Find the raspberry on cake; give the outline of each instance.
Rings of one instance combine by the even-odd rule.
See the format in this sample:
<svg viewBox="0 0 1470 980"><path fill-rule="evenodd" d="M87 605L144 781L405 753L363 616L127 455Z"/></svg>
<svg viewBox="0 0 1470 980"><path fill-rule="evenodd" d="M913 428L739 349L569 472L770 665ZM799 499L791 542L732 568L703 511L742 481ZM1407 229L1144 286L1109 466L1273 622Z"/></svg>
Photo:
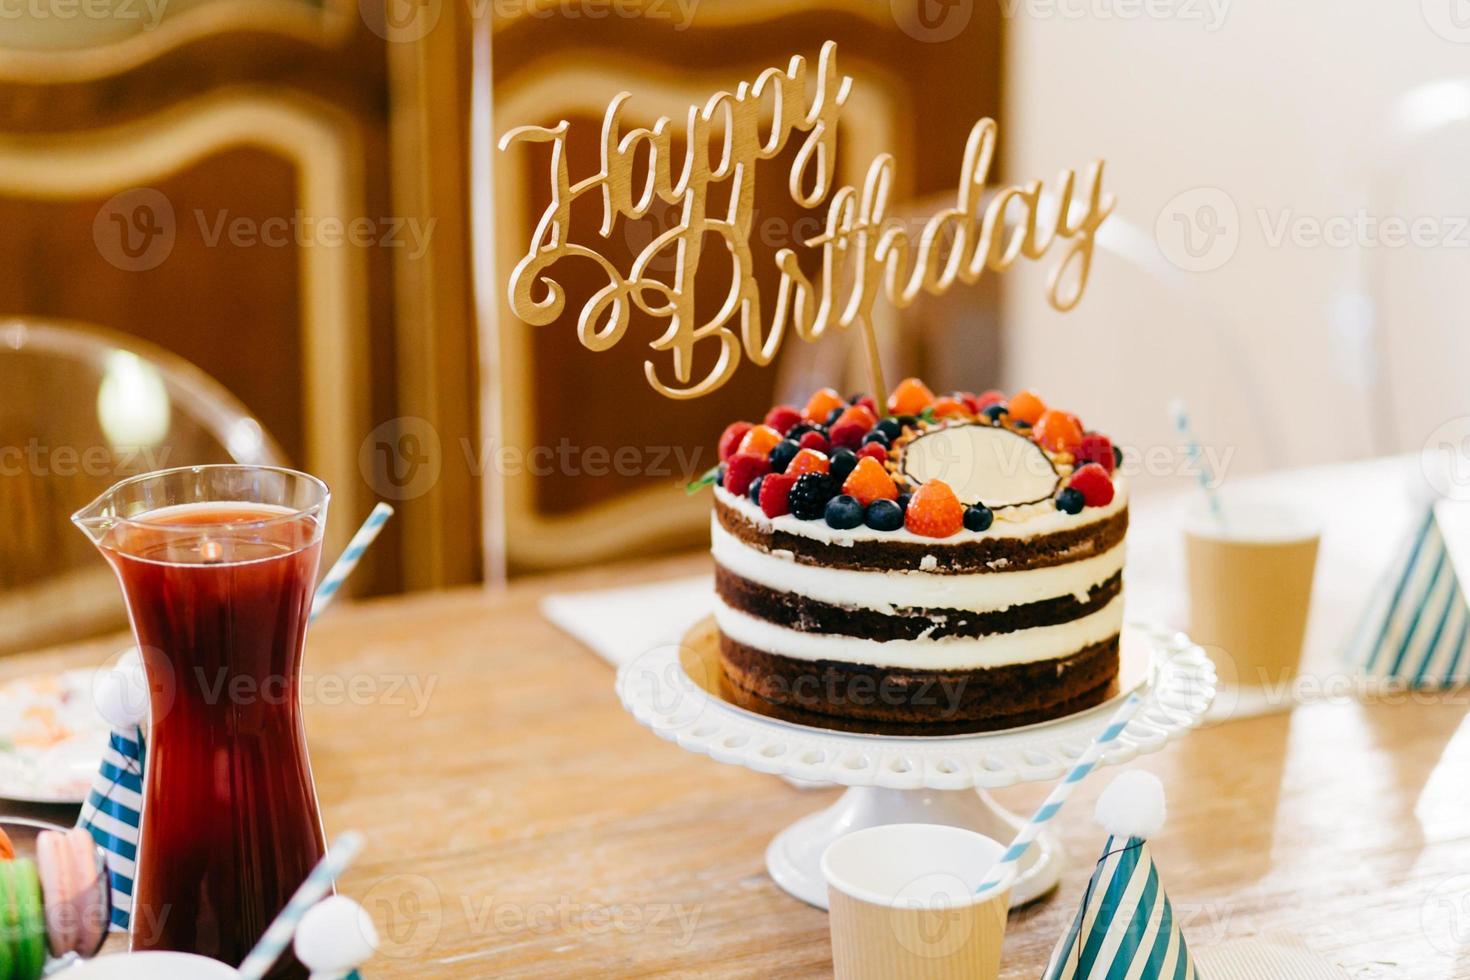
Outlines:
<svg viewBox="0 0 1470 980"><path fill-rule="evenodd" d="M910 378L896 387L881 419L861 396L842 402L831 388L814 393L801 413L774 410L739 437L738 452L716 484L712 536L722 668L736 700L809 724L940 733L1012 727L1060 716L1103 701L1117 678L1127 500L1110 441L1032 392L934 395L922 382ZM831 443L832 456L810 447L791 455L783 447L812 433ZM756 501L747 492L762 467L744 453L766 458L780 449L783 460L769 459Z"/></svg>

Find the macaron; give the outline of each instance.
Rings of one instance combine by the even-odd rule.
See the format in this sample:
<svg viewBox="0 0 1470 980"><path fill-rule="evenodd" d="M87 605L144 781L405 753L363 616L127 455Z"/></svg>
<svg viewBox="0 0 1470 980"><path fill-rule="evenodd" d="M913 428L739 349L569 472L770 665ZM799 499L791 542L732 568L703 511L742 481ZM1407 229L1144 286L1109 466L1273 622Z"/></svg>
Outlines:
<svg viewBox="0 0 1470 980"><path fill-rule="evenodd" d="M81 827L63 831L43 831L37 836L36 847L40 882L44 900L46 930L52 954L58 957L72 951L88 958L96 953L105 938L110 915L110 891L104 863L90 834Z"/></svg>
<svg viewBox="0 0 1470 980"><path fill-rule="evenodd" d="M12 939L19 931L19 916L15 908L10 885L11 875L8 862L0 863L0 980L13 980L17 974L15 967L16 957L13 951Z"/></svg>
<svg viewBox="0 0 1470 980"><path fill-rule="evenodd" d="M46 925L40 881L35 863L27 858L0 862L0 950L0 976L7 980L38 980L42 975L45 963Z"/></svg>

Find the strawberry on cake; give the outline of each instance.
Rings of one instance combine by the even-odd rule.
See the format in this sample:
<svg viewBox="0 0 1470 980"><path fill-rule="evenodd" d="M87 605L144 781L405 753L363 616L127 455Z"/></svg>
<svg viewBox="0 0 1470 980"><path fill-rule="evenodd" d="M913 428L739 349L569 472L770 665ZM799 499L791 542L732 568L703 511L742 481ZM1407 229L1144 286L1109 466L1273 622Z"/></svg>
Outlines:
<svg viewBox="0 0 1470 980"><path fill-rule="evenodd" d="M919 380L902 381L881 409L867 396L845 399L829 388L816 392L803 407L776 406L760 424L734 422L720 439L712 532L721 663L729 691L737 701L792 720L832 727L928 733L992 730L1043 721L1095 705L1107 697L1117 676L1127 498L1116 470L1120 457L1107 437L1088 430L1075 415L1048 406L1035 392L935 395Z"/></svg>

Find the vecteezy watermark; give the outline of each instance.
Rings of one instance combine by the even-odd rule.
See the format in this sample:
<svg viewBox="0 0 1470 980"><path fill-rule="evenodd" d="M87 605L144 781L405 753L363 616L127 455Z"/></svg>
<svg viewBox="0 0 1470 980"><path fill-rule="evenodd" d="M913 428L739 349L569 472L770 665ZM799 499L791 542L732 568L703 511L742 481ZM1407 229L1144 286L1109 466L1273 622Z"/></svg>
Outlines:
<svg viewBox="0 0 1470 980"><path fill-rule="evenodd" d="M1465 0L1420 0L1421 13L1426 23L1434 33L1444 39L1455 43L1464 44L1470 43L1470 3Z"/></svg>
<svg viewBox="0 0 1470 980"><path fill-rule="evenodd" d="M1328 214L1303 213L1293 208L1257 208L1252 212L1263 243L1270 249L1470 249L1470 214L1418 214L1378 213L1364 209ZM1221 268L1234 257L1246 228L1236 203L1228 193L1217 187L1199 187L1174 196L1161 211L1155 223L1155 237L1163 256L1176 266L1190 272L1206 272Z"/></svg>
<svg viewBox="0 0 1470 980"><path fill-rule="evenodd" d="M398 501L415 499L430 491L437 484L442 468L442 445L436 428L425 419L410 416L391 419L375 427L361 443L358 456L359 470L364 479L379 496Z"/></svg>
<svg viewBox="0 0 1470 980"><path fill-rule="evenodd" d="M1050 485L1056 478L1056 467L1035 444L1025 439L1005 439L976 449L974 454L940 440L934 440L926 458L925 479L940 479L956 486L965 485L978 465L1007 477L1025 476L1034 477L1043 485ZM1142 475L1150 477L1187 477L1197 481L1204 474L1210 486L1221 486L1238 448L1233 445L1203 444L1197 454L1193 446L1183 443L1160 443L1147 446L1118 446L1123 458L1116 470L1130 479Z"/></svg>
<svg viewBox="0 0 1470 980"><path fill-rule="evenodd" d="M24 20L28 22L91 20L138 24L141 31L147 32L156 28L163 18L169 0L0 0L0 20Z"/></svg>
<svg viewBox="0 0 1470 980"><path fill-rule="evenodd" d="M398 874L379 879L370 886L361 903L380 926L376 953L392 959L423 959L435 947L442 930L447 909L454 908L471 936L479 937L495 935L510 940L539 936L600 936L615 933L623 935L668 936L673 947L684 948L692 941L704 908L700 905L653 902L598 903L563 894L542 899L508 899L489 894L445 894L431 878L416 874Z"/></svg>
<svg viewBox="0 0 1470 980"><path fill-rule="evenodd" d="M1221 268L1233 257L1240 242L1241 226L1238 208L1229 194L1217 187L1198 187L1178 194L1168 202L1160 212L1155 222L1155 238L1164 257L1179 268L1192 272L1209 272Z"/></svg>
<svg viewBox="0 0 1470 980"><path fill-rule="evenodd" d="M131 714L141 715L150 710L155 721L169 713L180 698L195 704L242 707L257 705L275 707L295 703L305 706L382 706L402 709L410 720L424 716L439 685L440 675L388 672L304 673L294 681L285 674L252 674L229 667L211 668L195 666L176 672L174 661L160 650L148 646L140 652L147 673L123 672L126 683L119 687L107 681L131 650L120 651L93 675L93 700L117 702Z"/></svg>
<svg viewBox="0 0 1470 980"><path fill-rule="evenodd" d="M177 228L172 204L164 194L153 188L141 187L122 191L105 202L93 219L93 241L100 255L113 266L124 271L139 272L154 269L167 259L175 244Z"/></svg>
<svg viewBox="0 0 1470 980"><path fill-rule="evenodd" d="M78 476L104 478L149 472L165 468L173 447L167 445L130 447L57 445L53 446L33 437L21 445L0 445L0 477L28 476L69 478Z"/></svg>
<svg viewBox="0 0 1470 980"><path fill-rule="evenodd" d="M287 676L279 674L260 676L243 673L227 667L210 670L195 666L190 672L194 695L205 704L243 706L258 704L281 706L295 700L303 705L337 706L342 705L404 707L408 719L423 717L438 686L439 676L395 673L303 674L294 686Z"/></svg>
<svg viewBox="0 0 1470 980"><path fill-rule="evenodd" d="M939 709L931 713L938 721L958 718L968 678L937 675L921 680L827 668L798 674L792 677L777 676L769 678L759 693L765 701L811 708L830 708L839 707L875 709L912 708Z"/></svg>
<svg viewBox="0 0 1470 980"><path fill-rule="evenodd" d="M904 33L918 41L928 43L940 43L953 40L969 25L973 17L975 0L889 0L890 10L896 24Z"/></svg>
<svg viewBox="0 0 1470 980"><path fill-rule="evenodd" d="M1370 675L1349 666L1334 670L1311 669L1299 671L1296 664L1265 664L1252 661L1249 656L1238 657L1224 647L1211 645L1203 647L1217 669L1219 681L1218 693L1212 708L1212 715L1229 718L1244 701L1253 713L1263 706L1271 709L1309 705L1470 706L1470 690L1463 686L1433 686L1406 679Z"/></svg>
<svg viewBox="0 0 1470 980"><path fill-rule="evenodd" d="M657 718L662 728L689 731L699 726L720 683L721 669L693 648L677 644L659 644L636 655L620 671L619 688L630 702L636 702Z"/></svg>
<svg viewBox="0 0 1470 980"><path fill-rule="evenodd" d="M524 19L602 21L612 19L663 21L680 33L692 26L700 0L530 0L467 0L469 16L476 22L491 18L502 23ZM359 16L373 33L391 43L409 43L421 40L434 30L442 18L445 0L358 0Z"/></svg>
<svg viewBox="0 0 1470 980"><path fill-rule="evenodd" d="M358 0L359 15L366 27L379 37L391 43L414 43L426 37L438 24L442 16L444 0Z"/></svg>
<svg viewBox="0 0 1470 980"><path fill-rule="evenodd" d="M1460 874L1440 880L1427 894L1421 906L1421 927L1426 940L1439 952L1450 955L1456 955L1470 948L1470 874Z"/></svg>
<svg viewBox="0 0 1470 980"><path fill-rule="evenodd" d="M440 891L433 881L423 875L399 874L377 879L362 897L361 904L377 923L378 941L374 947L378 954L392 959L421 959L435 946L443 927L443 899Z"/></svg>
<svg viewBox="0 0 1470 980"><path fill-rule="evenodd" d="M1271 249L1289 245L1299 248L1371 249L1434 248L1470 249L1470 215L1422 215L1376 214L1365 209L1323 216L1299 213L1289 208L1274 213L1262 208L1257 213L1265 242Z"/></svg>
<svg viewBox="0 0 1470 980"><path fill-rule="evenodd" d="M1235 445L1202 444L1197 455L1191 445L1167 443L1148 446L1120 446L1123 457L1117 471L1130 479L1141 475L1152 477L1186 477L1197 481L1202 474L1207 477L1206 484L1211 487L1223 485L1237 450Z"/></svg>
<svg viewBox="0 0 1470 980"><path fill-rule="evenodd" d="M437 219L419 220L415 218L358 216L347 218L331 215L312 215L298 209L289 214L258 218L232 214L226 208L211 213L199 208L191 213L205 245L212 248L224 243L239 248L267 247L278 248L293 246L301 248L353 246L362 248L375 247L406 250L407 258L418 259L427 251Z"/></svg>
<svg viewBox="0 0 1470 980"><path fill-rule="evenodd" d="M403 250L410 259L422 258L431 243L437 218L316 215L297 209L289 214L259 217L236 214L227 209L208 210L196 207L189 212L187 221L206 247L264 248L336 248L344 246ZM123 271L145 271L159 267L174 250L179 231L179 218L170 199L158 189L144 187L123 191L105 202L93 219L93 242L104 259Z"/></svg>
<svg viewBox="0 0 1470 980"><path fill-rule="evenodd" d="M135 902L130 915L130 937L132 941L139 942L142 947L148 947L157 943L162 937L173 910L173 906L168 904L142 904Z"/></svg>
<svg viewBox="0 0 1470 980"><path fill-rule="evenodd" d="M1232 933L1249 934L1255 930L1248 917L1239 930L1234 928L1236 904L1241 898L1203 902L1177 901L1180 896L1170 895L1172 916L1188 939L1190 947L1203 948L1218 945L1232 938ZM1062 935L1072 925L1077 913L1076 905L1071 903L1041 902L1026 905L1011 911L1008 928L1013 930L1023 926L1028 935ZM1107 901L1106 896L1095 896L1094 902Z"/></svg>
<svg viewBox="0 0 1470 980"><path fill-rule="evenodd" d="M502 477L583 477L666 478L679 487L696 478L707 466L707 448L666 445L580 445L563 436L554 444L519 446L488 438L477 441L463 437L456 444L461 463L477 479L492 474ZM433 490L446 464L444 448L436 427L421 417L392 418L374 428L359 447L358 462L363 479L379 494L393 500L411 500Z"/></svg>
<svg viewBox="0 0 1470 980"><path fill-rule="evenodd" d="M1445 421L1429 434L1421 450L1421 471L1432 488L1442 496L1459 501L1470 500L1470 416L1462 416Z"/></svg>
<svg viewBox="0 0 1470 980"><path fill-rule="evenodd" d="M542 0L470 0L471 14L478 21L488 12L496 19L506 21L528 18L543 20L561 19L598 21L610 19L665 21L676 31L686 31L693 23L700 0L559 0L553 3Z"/></svg>
<svg viewBox="0 0 1470 980"><path fill-rule="evenodd" d="M501 443L491 439L482 440L477 446L468 440L461 440L461 449L472 474L479 478L491 472L503 476L513 477L525 475L541 478L554 476L595 478L608 476L666 478L678 485L686 484L704 469L705 447L658 445L634 446L577 445L565 436L554 445L538 445L527 448Z"/></svg>
<svg viewBox="0 0 1470 980"><path fill-rule="evenodd" d="M998 0L1004 17L1011 18L1111 21L1169 21L1201 25L1206 32L1214 32L1222 27L1228 14L1232 0Z"/></svg>
<svg viewBox="0 0 1470 980"><path fill-rule="evenodd" d="M461 896L460 905L472 933L481 935L493 933L509 937L529 935L644 935L661 933L670 937L670 945L683 949L693 940L702 912L702 906L679 903L605 903L581 901L564 894L552 900L509 901L490 896Z"/></svg>

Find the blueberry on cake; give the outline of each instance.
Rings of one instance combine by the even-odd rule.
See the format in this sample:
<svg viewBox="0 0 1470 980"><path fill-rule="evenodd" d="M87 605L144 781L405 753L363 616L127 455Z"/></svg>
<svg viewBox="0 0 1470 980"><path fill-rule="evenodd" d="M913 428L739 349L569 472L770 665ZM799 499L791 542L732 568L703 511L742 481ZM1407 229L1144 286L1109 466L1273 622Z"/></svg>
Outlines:
<svg viewBox="0 0 1470 980"><path fill-rule="evenodd" d="M1075 415L1047 406L1035 392L934 395L922 382L909 378L898 386L881 410L870 397L843 398L830 388L816 392L803 407L777 406L758 424L735 422L721 436L712 527L720 658L727 688L737 701L783 718L830 727L930 733L994 730L1047 720L1098 704L1117 681L1127 500L1116 468L1120 457L1107 437L1087 429Z"/></svg>

